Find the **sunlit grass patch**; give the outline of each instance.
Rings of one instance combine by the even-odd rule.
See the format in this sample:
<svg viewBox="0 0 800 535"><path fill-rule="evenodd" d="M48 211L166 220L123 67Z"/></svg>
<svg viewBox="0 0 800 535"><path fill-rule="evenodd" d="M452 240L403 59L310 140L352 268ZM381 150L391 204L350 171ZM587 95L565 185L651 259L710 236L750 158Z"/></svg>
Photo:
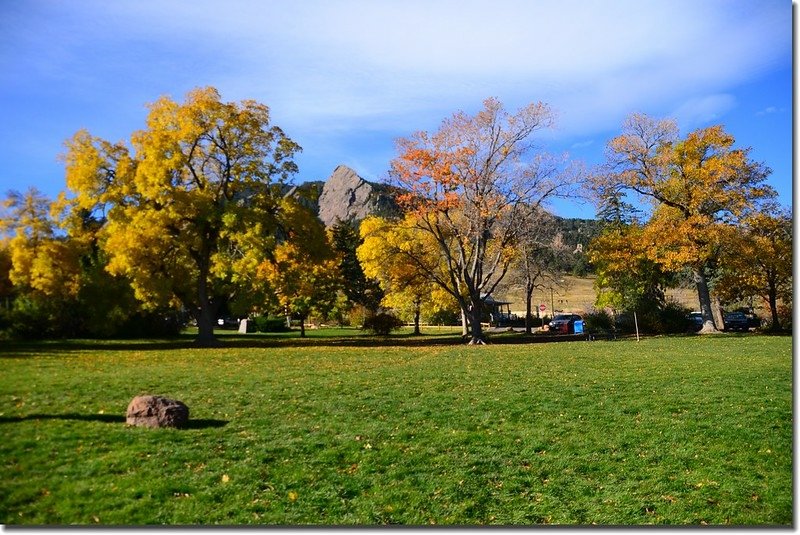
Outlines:
<svg viewBox="0 0 800 535"><path fill-rule="evenodd" d="M238 348L233 338L221 349L197 349L164 343L114 343L36 344L3 352L4 381L0 385L0 467L0 522L7 524L460 524L678 524L789 525L792 520L791 338L748 336L685 337L613 342L491 345L484 347L413 343L368 347L353 333L348 340L320 338L304 346L259 336ZM132 396L152 392L185 401L196 425L186 430L156 430L124 427L124 411Z"/></svg>

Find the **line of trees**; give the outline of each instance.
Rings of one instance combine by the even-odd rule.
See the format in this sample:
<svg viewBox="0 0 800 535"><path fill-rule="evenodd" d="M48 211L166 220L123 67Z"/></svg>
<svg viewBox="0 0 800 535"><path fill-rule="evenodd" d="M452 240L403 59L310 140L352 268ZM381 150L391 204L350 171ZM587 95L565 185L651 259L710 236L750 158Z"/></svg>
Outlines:
<svg viewBox="0 0 800 535"><path fill-rule="evenodd" d="M600 214L607 223L605 231L592 244L589 256L595 267L600 303L616 309L636 310L644 303L664 303L664 289L674 284L681 274L688 274L695 285L703 321L702 333L715 332L724 327L720 306L723 300L733 305L754 296L761 297L770 311L772 330L780 329L779 301L791 308L792 271L791 266L792 233L791 216L774 202L777 193L765 182L772 170L749 158L749 150L735 147L734 138L718 125L696 130L681 138L675 122L634 114L625 121L622 134L609 141L606 162L590 178L602 208ZM628 192L650 201L648 214L637 210L626 200ZM717 299L712 299L712 287Z"/></svg>
<svg viewBox="0 0 800 535"><path fill-rule="evenodd" d="M5 330L31 336L115 335L131 332L120 326L139 314L155 325L163 324L165 315L185 314L197 321L199 345L214 345L216 320L224 313L280 312L304 318L313 311L325 316L352 304L343 295L341 260L349 252L336 250L335 232L328 233L316 216L298 200L285 194L284 184L298 171L293 158L302 149L278 127L271 124L268 107L253 101L224 103L214 88L201 88L190 92L182 104L165 97L150 105L146 128L131 135L130 145L109 142L81 130L65 143L66 191L53 202L34 189L21 193L9 193L1 219L3 238L0 248L0 288L4 304L2 316Z"/></svg>
<svg viewBox="0 0 800 535"><path fill-rule="evenodd" d="M327 230L302 200L287 194L286 184L298 170L293 157L302 149L271 121L268 107L253 101L225 103L213 87L191 91L182 104L165 97L150 105L145 129L131 135L130 144L109 142L81 130L65 143L66 191L52 202L35 190L9 193L0 223L0 295L4 304L0 329L37 335L111 335L114 327L133 322L152 332L154 325L179 325L181 313L197 320L199 344L213 344L216 319L223 313L288 315L304 324L309 315L340 320L357 307L368 317L384 306L412 317L418 333L421 318L460 311L464 333L472 344L484 343L481 323L485 299L505 281L523 287L527 303L526 325L530 333L532 291L554 277L566 250L545 207L550 200L592 190L606 225L588 249L597 275L598 305L631 310L648 300L663 301L663 290L685 271L692 274L707 332L717 330L711 294L730 302L753 296L763 297L778 328L780 303L791 306L791 216L774 204L775 192L764 183L771 170L753 161L720 126L698 130L680 139L675 123L633 114L609 145L607 164L587 172L538 148L535 136L555 123L549 106L539 102L509 113L496 99L488 99L477 114L455 113L434 132L418 132L397 142L397 156L390 164L390 181L403 192L397 199L402 213L394 218L370 217L359 225L346 221ZM638 212L629 201L629 193L652 200L648 212Z"/></svg>

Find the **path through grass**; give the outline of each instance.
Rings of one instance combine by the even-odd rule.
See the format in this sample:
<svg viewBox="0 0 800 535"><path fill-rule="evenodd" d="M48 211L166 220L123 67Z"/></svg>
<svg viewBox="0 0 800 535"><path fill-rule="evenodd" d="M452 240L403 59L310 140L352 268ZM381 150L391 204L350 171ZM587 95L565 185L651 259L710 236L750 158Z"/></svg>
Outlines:
<svg viewBox="0 0 800 535"><path fill-rule="evenodd" d="M3 378L0 390L0 522L7 524L432 524L682 524L789 525L792 521L792 372L791 337L730 336L658 338L636 341L490 345L485 347L400 345L367 348L356 340L320 340L298 347L251 338L241 347L198 349L178 345L109 342L15 345L0 350ZM131 398L140 393L162 394L186 402L194 424L187 430L149 430L124 426L124 411Z"/></svg>

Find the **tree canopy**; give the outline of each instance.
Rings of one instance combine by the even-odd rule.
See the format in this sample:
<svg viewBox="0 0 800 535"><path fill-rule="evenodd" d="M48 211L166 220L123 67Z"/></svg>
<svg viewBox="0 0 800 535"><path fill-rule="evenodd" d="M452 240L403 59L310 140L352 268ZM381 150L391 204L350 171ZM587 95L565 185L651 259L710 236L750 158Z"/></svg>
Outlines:
<svg viewBox="0 0 800 535"><path fill-rule="evenodd" d="M301 320L301 337L305 337L305 320L313 310L325 317L334 306L338 290L342 287L339 269L339 258L335 253L322 223L306 208L290 197L282 199L282 203L280 230L283 237L272 253L257 268L257 275L268 283L287 315L296 314Z"/></svg>
<svg viewBox="0 0 800 535"><path fill-rule="evenodd" d="M131 135L132 153L123 143L112 144L80 130L68 143L65 157L67 186L75 194L72 202L76 208L102 213L107 220L100 240L109 257L108 271L129 278L138 299L151 307L168 301L182 304L198 321L200 343L212 343L216 311L253 282L254 269L273 245L279 196L275 185L289 178L298 169L292 158L301 148L270 122L269 108L252 100L226 104L214 88L191 90L182 104L164 96L149 106L146 129Z"/></svg>
<svg viewBox="0 0 800 535"><path fill-rule="evenodd" d="M793 235L791 214L786 210L775 209L758 211L745 218L741 227L727 236L720 258L721 269L715 288L722 298L730 302L742 301L752 296L760 298L769 310L771 319L771 330L781 329L781 316L778 305L779 299L790 311L793 300L792 291L792 249Z"/></svg>
<svg viewBox="0 0 800 535"><path fill-rule="evenodd" d="M423 312L431 314L451 308L456 304L453 298L434 282L434 274L442 268L431 264L439 258L435 255L429 256L426 251L435 250L436 244L431 242L430 236L424 234L408 221L401 222L393 221L372 215L361 222L360 229L362 243L357 250L358 259L363 267L365 275L378 280L384 293L383 305L401 312L410 311L414 324L414 334L420 334L420 319Z"/></svg>
<svg viewBox="0 0 800 535"><path fill-rule="evenodd" d="M561 174L555 162L537 149L532 136L554 124L554 114L545 103L533 103L511 114L496 99L487 99L482 110L472 116L460 112L445 120L436 133L420 132L398 141L398 155L391 163L391 174L396 184L409 192L398 199L406 214L412 214L414 227L431 238L437 248L425 253L437 256L446 268L444 276L433 276L433 280L458 302L463 312L469 316L472 336L470 343L482 343L481 317L484 299L494 291L505 276L513 259L519 219L525 207L541 205L546 199L565 191L570 182Z"/></svg>
<svg viewBox="0 0 800 535"><path fill-rule="evenodd" d="M736 148L734 138L719 125L695 130L681 139L674 121L653 119L642 114L634 114L625 121L622 134L612 139L608 144L607 163L594 177L595 187L602 191L630 191L652 202L653 209L650 220L642 229L640 244L646 257L668 272L685 268L690 270L698 293L698 300L705 324L702 332L714 332L715 328L708 283L727 227L738 224L762 202L774 197L774 190L764 183L771 170L749 158L749 149Z"/></svg>

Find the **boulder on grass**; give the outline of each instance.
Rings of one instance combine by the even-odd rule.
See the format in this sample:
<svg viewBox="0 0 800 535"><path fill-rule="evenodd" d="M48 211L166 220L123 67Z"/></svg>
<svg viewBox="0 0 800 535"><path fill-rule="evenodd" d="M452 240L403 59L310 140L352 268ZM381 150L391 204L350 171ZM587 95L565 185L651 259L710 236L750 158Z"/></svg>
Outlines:
<svg viewBox="0 0 800 535"><path fill-rule="evenodd" d="M126 414L126 424L136 426L155 428L166 427L181 428L187 426L189 418L189 408L180 401L169 399L161 396L143 395L134 397L129 404Z"/></svg>

